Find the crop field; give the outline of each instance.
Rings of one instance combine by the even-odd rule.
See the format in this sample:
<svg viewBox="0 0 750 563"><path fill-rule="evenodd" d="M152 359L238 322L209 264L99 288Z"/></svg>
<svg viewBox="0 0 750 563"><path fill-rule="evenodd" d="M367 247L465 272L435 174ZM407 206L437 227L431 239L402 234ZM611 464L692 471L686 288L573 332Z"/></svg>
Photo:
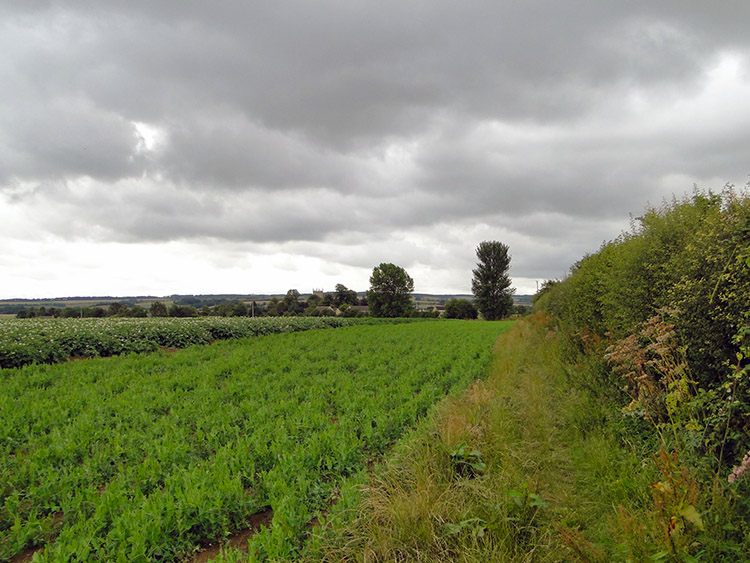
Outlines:
<svg viewBox="0 0 750 563"><path fill-rule="evenodd" d="M441 398L487 373L493 342L510 323L448 321L423 323L367 325L261 336L172 351L0 370L0 561L33 555L36 561L189 561L195 553L261 521L266 524L243 543L259 560L293 558L300 554L313 525L321 522L345 480L365 470Z"/></svg>
<svg viewBox="0 0 750 563"><path fill-rule="evenodd" d="M384 322L405 321L409 319L392 320L380 319L354 319L330 317L277 317L273 318L221 317L206 317L202 318L152 318L56 319L52 318L32 319L0 319L0 368L9 368L38 363L56 363L74 357L103 357L135 352L155 351L161 347L178 348L221 340L276 333Z"/></svg>

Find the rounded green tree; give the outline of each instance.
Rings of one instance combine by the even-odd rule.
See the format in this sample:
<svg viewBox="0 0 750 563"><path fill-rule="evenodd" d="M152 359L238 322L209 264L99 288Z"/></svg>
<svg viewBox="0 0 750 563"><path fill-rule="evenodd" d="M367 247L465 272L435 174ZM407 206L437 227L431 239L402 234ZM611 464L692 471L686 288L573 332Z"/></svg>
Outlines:
<svg viewBox="0 0 750 563"><path fill-rule="evenodd" d="M411 297L414 287L414 281L403 268L389 263L382 263L374 268L370 280L371 287L367 293L367 300L371 315L377 317L402 317L409 316L414 310Z"/></svg>
<svg viewBox="0 0 750 563"><path fill-rule="evenodd" d="M445 305L445 318L454 319L476 319L478 315L478 311L475 305L467 299L454 298L449 300Z"/></svg>
<svg viewBox="0 0 750 563"><path fill-rule="evenodd" d="M511 259L508 246L498 241L484 241L476 248L476 254L479 260L477 267L473 270L472 291L475 297L474 302L482 315L487 320L497 320L509 315L512 310L513 304L512 295L516 289L511 287L511 281L508 274Z"/></svg>
<svg viewBox="0 0 750 563"><path fill-rule="evenodd" d="M150 309L150 313L152 317L168 317L168 312L167 305L160 301L156 301L151 304Z"/></svg>

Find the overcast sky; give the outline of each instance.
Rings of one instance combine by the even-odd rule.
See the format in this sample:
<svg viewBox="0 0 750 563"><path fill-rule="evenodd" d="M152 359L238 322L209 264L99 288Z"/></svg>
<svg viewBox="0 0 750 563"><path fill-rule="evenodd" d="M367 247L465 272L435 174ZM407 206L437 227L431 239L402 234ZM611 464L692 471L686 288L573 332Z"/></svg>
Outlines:
<svg viewBox="0 0 750 563"><path fill-rule="evenodd" d="M573 262L624 231L646 205L692 193L693 185L720 190L728 182L744 186L750 172L750 1L497 1L321 0L310 2L195 0L0 0L0 298L90 295L167 295L175 293L237 293L333 290L335 283L366 291L373 266L385 261L403 266L414 279L416 292L469 293L476 246L483 240L500 240L512 248L511 276L519 293L534 293L537 280L563 277Z"/></svg>

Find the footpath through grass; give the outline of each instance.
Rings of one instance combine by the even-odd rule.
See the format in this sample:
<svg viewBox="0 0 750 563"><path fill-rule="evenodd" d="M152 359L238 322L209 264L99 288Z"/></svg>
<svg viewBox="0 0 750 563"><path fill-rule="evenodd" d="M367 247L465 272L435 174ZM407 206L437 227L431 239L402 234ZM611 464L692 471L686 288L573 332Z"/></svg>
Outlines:
<svg viewBox="0 0 750 563"><path fill-rule="evenodd" d="M518 323L498 341L489 378L475 382L468 392L445 402L432 418L399 447L380 472L376 472L363 488L360 504L343 503L337 513L330 515L333 527L319 530L311 559L365 561L577 561L644 560L656 554L658 560L659 523L648 484L660 479L642 442L622 440L625 433L604 413L611 412L589 393L571 386L569 371L562 362L559 342L541 319Z"/></svg>

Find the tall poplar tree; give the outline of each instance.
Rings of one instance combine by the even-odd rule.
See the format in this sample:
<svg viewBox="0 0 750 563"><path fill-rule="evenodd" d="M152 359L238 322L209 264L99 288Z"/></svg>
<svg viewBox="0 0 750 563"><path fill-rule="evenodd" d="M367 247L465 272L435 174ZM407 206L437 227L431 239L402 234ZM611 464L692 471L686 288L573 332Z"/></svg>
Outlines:
<svg viewBox="0 0 750 563"><path fill-rule="evenodd" d="M511 258L508 245L495 241L484 241L476 248L476 254L479 261L473 272L472 291L475 297L475 303L485 320L497 320L509 315L512 310L513 304L512 296L515 290L511 285L511 281L508 274Z"/></svg>

